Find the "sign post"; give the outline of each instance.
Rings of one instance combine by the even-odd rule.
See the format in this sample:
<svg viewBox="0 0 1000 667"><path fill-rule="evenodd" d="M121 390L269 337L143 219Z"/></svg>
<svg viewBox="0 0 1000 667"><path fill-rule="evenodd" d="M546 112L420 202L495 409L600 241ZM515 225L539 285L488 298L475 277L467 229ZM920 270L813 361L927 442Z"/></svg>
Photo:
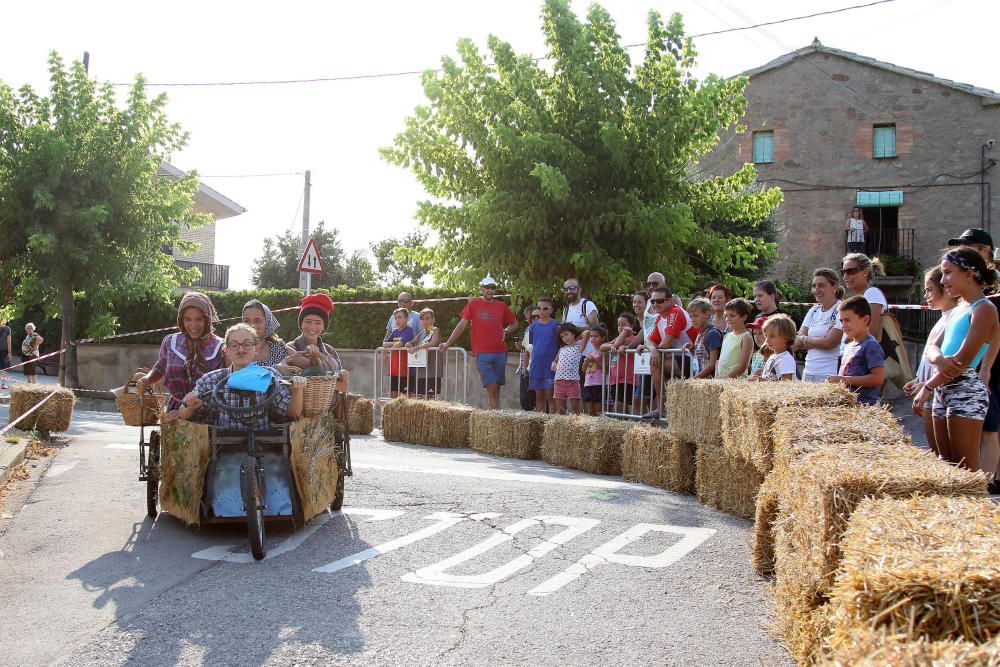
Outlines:
<svg viewBox="0 0 1000 667"><path fill-rule="evenodd" d="M312 274L320 274L324 273L323 265L316 245L314 239L310 238L302 255L298 267L298 271L305 274L306 278L305 289L308 296L311 292L311 278Z"/></svg>

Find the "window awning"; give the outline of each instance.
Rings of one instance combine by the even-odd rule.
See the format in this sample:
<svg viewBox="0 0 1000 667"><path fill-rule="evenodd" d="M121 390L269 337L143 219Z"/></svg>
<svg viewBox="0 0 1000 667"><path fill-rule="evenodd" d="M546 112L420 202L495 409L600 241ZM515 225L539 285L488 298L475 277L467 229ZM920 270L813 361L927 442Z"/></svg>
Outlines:
<svg viewBox="0 0 1000 667"><path fill-rule="evenodd" d="M856 196L856 206L863 207L896 206L901 206L903 203L903 191L857 191Z"/></svg>

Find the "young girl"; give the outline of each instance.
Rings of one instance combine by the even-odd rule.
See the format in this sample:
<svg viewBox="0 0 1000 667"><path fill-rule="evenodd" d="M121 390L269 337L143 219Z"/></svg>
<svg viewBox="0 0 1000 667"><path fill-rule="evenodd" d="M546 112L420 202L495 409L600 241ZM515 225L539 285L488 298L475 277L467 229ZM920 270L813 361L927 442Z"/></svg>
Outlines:
<svg viewBox="0 0 1000 667"><path fill-rule="evenodd" d="M736 298L727 303L725 309L725 315L730 331L724 336L716 377L722 379L746 376L753 348L753 341L751 333L746 328L751 316L751 304L746 299Z"/></svg>
<svg viewBox="0 0 1000 667"><path fill-rule="evenodd" d="M435 315L433 310L425 307L420 313L421 329L407 345L412 353L422 350L426 350L426 368L409 368L409 386L414 389L417 396L433 399L440 395L443 359L438 353L437 349L440 344L440 331L435 325Z"/></svg>
<svg viewBox="0 0 1000 667"><path fill-rule="evenodd" d="M554 385L553 398L557 414L567 414L567 404L575 414L581 414L580 363L590 335L590 331L586 329L580 337L578 330L573 324L565 323L558 326L557 333L561 345L556 359L552 362L551 367L554 372Z"/></svg>
<svg viewBox="0 0 1000 667"><path fill-rule="evenodd" d="M699 332L693 345L689 346L693 351L695 363L693 379L699 379L714 378L721 350L723 334L711 324L712 312L711 302L702 298L695 298L688 305L688 311L694 326Z"/></svg>
<svg viewBox="0 0 1000 667"><path fill-rule="evenodd" d="M993 287L998 279L981 255L971 248L959 247L945 254L941 260L942 283L948 295L962 298L966 303L956 308L946 326L941 344L928 350L928 359L935 367L932 377L924 384L913 400L914 414L921 415L933 389L933 419L936 443L942 456L971 470L979 470L980 438L989 400L986 386L976 369L998 329L997 309L985 298L984 289Z"/></svg>
<svg viewBox="0 0 1000 667"><path fill-rule="evenodd" d="M602 324L590 328L590 341L594 350L586 356L583 368L585 374L582 395L585 411L590 415L595 416L601 413L604 378L603 365L603 352L602 347L608 336L607 328Z"/></svg>
<svg viewBox="0 0 1000 667"><path fill-rule="evenodd" d="M796 380L796 362L790 351L796 339L796 331L794 321L788 316L784 314L777 314L768 317L762 328L766 342L766 346L774 353L765 361L760 377L750 377L751 380L770 381Z"/></svg>
<svg viewBox="0 0 1000 667"><path fill-rule="evenodd" d="M852 253L845 256L842 261L842 275L848 290L857 295L862 295L870 303L872 313L869 327L871 335L881 344L882 334L882 314L888 304L884 293L878 288L871 285L876 275L885 275L884 269L878 258L872 259L866 255L858 253Z"/></svg>
<svg viewBox="0 0 1000 667"><path fill-rule="evenodd" d="M754 346L755 350L752 355L749 371L749 376L760 376L767 358L771 355L772 351L767 347L763 329L755 323L747 325L753 336Z"/></svg>
<svg viewBox="0 0 1000 667"><path fill-rule="evenodd" d="M634 386L633 382L635 353L628 352L638 338L639 325L636 316L627 312L622 312L619 316L617 321L619 333L615 340L603 345L602 349L611 353L611 360L609 372L609 382L612 386L612 399L615 404L615 411L621 414L628 410L630 414L634 396Z"/></svg>
<svg viewBox="0 0 1000 667"><path fill-rule="evenodd" d="M409 327L409 310L405 308L397 308L393 313L395 329L386 336L384 347L389 358L389 367L387 374L390 378L390 398L396 398L401 393L407 393L407 378L408 374L407 361L407 354L403 349L415 336L415 332Z"/></svg>
<svg viewBox="0 0 1000 667"><path fill-rule="evenodd" d="M756 282L753 288L753 301L758 310L759 316L769 317L775 314L783 314L784 312L779 305L781 294L774 282L767 280Z"/></svg>
<svg viewBox="0 0 1000 667"><path fill-rule="evenodd" d="M843 293L836 271L826 268L821 268L814 271L812 282L812 292L818 303L810 308L804 319L793 350L807 350L803 379L808 382L825 382L826 378L837 373L843 334L839 323L838 309Z"/></svg>
<svg viewBox="0 0 1000 667"><path fill-rule="evenodd" d="M276 369L286 374L286 367L290 369L292 374L297 374L308 368L313 367L340 373L341 363L337 351L331 346L322 341L321 337L328 327L330 314L334 308L332 300L325 294L317 293L305 297L301 300L298 321L301 334L286 346L287 357Z"/></svg>
<svg viewBox="0 0 1000 667"><path fill-rule="evenodd" d="M539 319L530 325L527 334L531 341L527 362L529 366L529 389L535 392L535 411L545 413L554 411L553 395L555 374L552 365L559 351L558 324L551 316L554 306L552 298L542 296L537 301L537 312Z"/></svg>
<svg viewBox="0 0 1000 667"><path fill-rule="evenodd" d="M257 334L258 338L264 342L258 351L255 360L258 364L268 366L277 366L282 363L288 354L284 341L276 334L280 324L269 308L259 300L253 299L244 304L242 314L243 322L251 326Z"/></svg>

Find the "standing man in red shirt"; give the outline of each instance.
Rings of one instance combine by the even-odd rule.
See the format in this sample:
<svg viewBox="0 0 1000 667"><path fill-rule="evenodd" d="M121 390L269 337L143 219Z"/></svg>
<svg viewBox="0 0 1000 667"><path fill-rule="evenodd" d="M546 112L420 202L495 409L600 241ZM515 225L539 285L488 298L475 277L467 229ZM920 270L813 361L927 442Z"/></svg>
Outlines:
<svg viewBox="0 0 1000 667"><path fill-rule="evenodd" d="M664 361L661 350L678 349L694 343L698 333L686 311L674 303L672 291L663 285L653 288L649 302L658 316L652 331L646 341L646 347L653 353L650 360L652 375L659 380L653 382L653 396L662 395L662 388L667 379L664 372L670 370L670 378L679 376L684 377L688 374L689 368L685 357L671 353L669 359ZM658 408L654 408L645 418L659 419L660 415ZM657 407L661 403L653 403Z"/></svg>
<svg viewBox="0 0 1000 667"><path fill-rule="evenodd" d="M475 356L482 383L487 392L489 409L499 409L500 387L506 383L507 347L505 341L506 336L517 329L517 319L508 305L494 298L497 287L496 280L488 275L480 282L481 298L471 299L461 313L460 320L446 342L440 345L440 351L445 352L471 323L472 354Z"/></svg>

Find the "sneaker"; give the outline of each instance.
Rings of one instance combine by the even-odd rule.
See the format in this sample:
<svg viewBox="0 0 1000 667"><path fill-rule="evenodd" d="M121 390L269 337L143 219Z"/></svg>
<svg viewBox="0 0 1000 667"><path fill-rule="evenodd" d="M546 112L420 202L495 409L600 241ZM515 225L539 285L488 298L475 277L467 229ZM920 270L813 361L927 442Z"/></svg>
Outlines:
<svg viewBox="0 0 1000 667"><path fill-rule="evenodd" d="M655 410L642 415L642 420L649 421L656 421L660 419L660 412Z"/></svg>
<svg viewBox="0 0 1000 667"><path fill-rule="evenodd" d="M1000 495L1000 481L995 479L988 483L988 493L991 495Z"/></svg>

